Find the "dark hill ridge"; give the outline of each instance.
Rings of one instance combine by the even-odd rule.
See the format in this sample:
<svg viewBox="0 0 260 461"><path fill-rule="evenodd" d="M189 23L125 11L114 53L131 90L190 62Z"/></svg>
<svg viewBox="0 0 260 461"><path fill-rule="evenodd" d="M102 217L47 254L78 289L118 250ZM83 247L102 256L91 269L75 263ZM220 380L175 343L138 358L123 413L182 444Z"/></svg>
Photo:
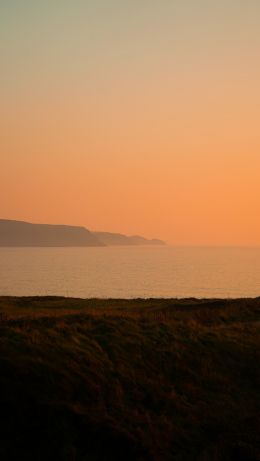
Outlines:
<svg viewBox="0 0 260 461"><path fill-rule="evenodd" d="M0 219L0 247L31 247L35 246L44 247L73 247L123 245L162 245L165 243L157 239L149 240L139 236L134 236L128 237L124 235L104 232L92 232L83 227L63 225L36 224L20 221Z"/></svg>
<svg viewBox="0 0 260 461"><path fill-rule="evenodd" d="M104 246L104 244L98 240L98 238L88 230L83 227L60 225L34 224L18 221L4 220L0 220L0 246L23 246L27 247L31 246L50 247L61 247L76 246L80 247L89 246Z"/></svg>

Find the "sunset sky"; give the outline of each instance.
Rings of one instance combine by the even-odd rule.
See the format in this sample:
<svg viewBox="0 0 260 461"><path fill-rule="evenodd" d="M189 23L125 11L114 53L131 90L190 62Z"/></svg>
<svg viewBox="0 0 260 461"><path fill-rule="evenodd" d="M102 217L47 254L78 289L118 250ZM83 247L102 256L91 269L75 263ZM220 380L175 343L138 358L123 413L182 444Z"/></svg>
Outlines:
<svg viewBox="0 0 260 461"><path fill-rule="evenodd" d="M33 222L83 225L92 230L104 230L162 238L175 245L260 245L260 0L254 0L34 0L8 0L0 2L0 54L1 64L0 83L0 218L27 220Z"/></svg>

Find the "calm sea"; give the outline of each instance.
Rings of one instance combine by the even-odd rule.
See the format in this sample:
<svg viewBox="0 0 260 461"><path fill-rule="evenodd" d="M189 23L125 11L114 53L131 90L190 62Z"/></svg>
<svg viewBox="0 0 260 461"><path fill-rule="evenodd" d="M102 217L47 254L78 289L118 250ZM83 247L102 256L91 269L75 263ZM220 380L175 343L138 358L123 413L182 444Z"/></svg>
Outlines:
<svg viewBox="0 0 260 461"><path fill-rule="evenodd" d="M143 297L249 297L260 296L260 248L220 248L156 247L111 247L107 248L0 248L0 295L58 295L76 297L128 298Z"/></svg>

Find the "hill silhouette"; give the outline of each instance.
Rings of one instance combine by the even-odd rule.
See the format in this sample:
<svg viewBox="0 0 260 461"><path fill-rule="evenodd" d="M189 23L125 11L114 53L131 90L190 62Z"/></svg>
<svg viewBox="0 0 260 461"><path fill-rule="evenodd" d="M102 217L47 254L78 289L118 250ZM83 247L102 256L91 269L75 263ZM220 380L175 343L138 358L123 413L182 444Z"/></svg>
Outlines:
<svg viewBox="0 0 260 461"><path fill-rule="evenodd" d="M152 239L150 240L145 238L141 236L127 236L123 234L118 233L102 232L94 232L94 235L101 241L106 245L111 246L117 246L124 245L128 246L147 245L166 245L164 244L166 243L161 240L157 239Z"/></svg>
<svg viewBox="0 0 260 461"><path fill-rule="evenodd" d="M59 247L76 246L80 247L89 246L105 246L95 235L85 228L83 227L60 225L34 224L20 221L4 220L0 220L0 246L29 246L52 247Z"/></svg>
<svg viewBox="0 0 260 461"><path fill-rule="evenodd" d="M83 227L63 225L35 224L22 221L0 219L0 247L18 247L22 246L27 247L33 246L46 247L63 247L72 246L76 247L93 246L101 246L130 245L134 246L139 245L165 245L163 241L155 239L151 240L146 239L140 236L127 236L119 233L99 232L93 232Z"/></svg>

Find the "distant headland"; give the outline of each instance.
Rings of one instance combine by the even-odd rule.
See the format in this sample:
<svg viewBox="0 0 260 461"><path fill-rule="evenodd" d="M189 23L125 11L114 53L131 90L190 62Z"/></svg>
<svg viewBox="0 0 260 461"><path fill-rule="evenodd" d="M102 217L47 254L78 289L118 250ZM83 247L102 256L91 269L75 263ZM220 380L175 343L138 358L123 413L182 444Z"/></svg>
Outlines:
<svg viewBox="0 0 260 461"><path fill-rule="evenodd" d="M0 219L0 247L32 247L36 246L43 247L93 247L116 246L159 245L165 245L165 242L155 239L150 240L140 236L128 236L121 234L105 232L92 232L84 227L63 225L41 224L37 224L21 221Z"/></svg>

